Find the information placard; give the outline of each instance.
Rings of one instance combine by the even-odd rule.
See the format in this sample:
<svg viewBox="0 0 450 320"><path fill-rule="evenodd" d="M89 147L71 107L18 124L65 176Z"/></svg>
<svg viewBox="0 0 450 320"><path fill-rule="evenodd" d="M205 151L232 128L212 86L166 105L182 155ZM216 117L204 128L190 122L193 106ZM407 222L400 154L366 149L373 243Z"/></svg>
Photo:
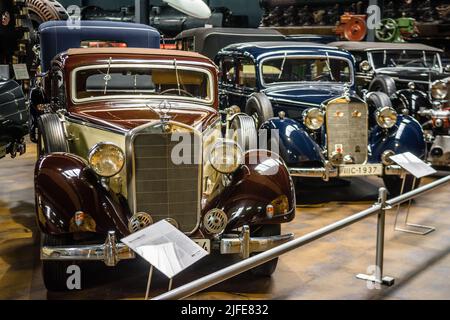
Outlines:
<svg viewBox="0 0 450 320"><path fill-rule="evenodd" d="M400 154L389 157L389 158L418 179L436 173L437 171L413 154L409 152Z"/></svg>
<svg viewBox="0 0 450 320"><path fill-rule="evenodd" d="M161 221L128 236L122 239L121 241L163 273L169 278L173 278L177 274L209 254L201 247L167 221L161 219Z"/></svg>

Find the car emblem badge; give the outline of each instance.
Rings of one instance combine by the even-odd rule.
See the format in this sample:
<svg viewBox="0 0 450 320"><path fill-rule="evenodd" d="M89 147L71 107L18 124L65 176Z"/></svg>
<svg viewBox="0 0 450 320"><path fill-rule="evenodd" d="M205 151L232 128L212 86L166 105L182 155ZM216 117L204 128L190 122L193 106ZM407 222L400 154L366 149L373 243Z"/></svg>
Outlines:
<svg viewBox="0 0 450 320"><path fill-rule="evenodd" d="M172 104L166 100L163 100L158 106L157 108L154 108L148 105L146 106L148 107L153 111L159 114L163 131L164 132L170 132L171 130L171 126L169 123L171 117L169 114L172 108Z"/></svg>
<svg viewBox="0 0 450 320"><path fill-rule="evenodd" d="M9 25L11 18L10 13L7 11L5 11L2 15L2 25L5 26Z"/></svg>

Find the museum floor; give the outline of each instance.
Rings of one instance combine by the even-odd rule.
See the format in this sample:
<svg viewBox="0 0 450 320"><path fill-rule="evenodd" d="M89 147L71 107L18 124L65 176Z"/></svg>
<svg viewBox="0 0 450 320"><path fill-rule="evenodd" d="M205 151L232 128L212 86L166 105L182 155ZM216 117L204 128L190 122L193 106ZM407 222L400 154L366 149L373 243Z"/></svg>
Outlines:
<svg viewBox="0 0 450 320"><path fill-rule="evenodd" d="M246 274L227 281L193 297L197 299L450 299L450 201L448 185L416 200L411 216L413 222L436 226L436 231L424 236L394 232L393 227L395 211L388 211L386 229L385 274L396 278L394 287L369 290L364 282L355 278L355 274L365 272L368 267L374 264L376 224L376 217L365 220L281 257L277 271L271 279L258 279ZM145 290L148 267L144 262L122 262L116 269L108 269L100 264L83 276L88 277L93 286L81 291L62 293L48 293L43 286L40 270L33 203L33 169L35 158L35 147L30 143L28 153L18 159L0 159L0 299L142 299ZM299 205L296 219L284 227L285 231L295 233L298 237L365 208L375 201L380 179L358 179L348 186L344 185L318 189L301 190L298 194ZM208 257L173 280L175 287L219 269L223 265L232 263L229 257ZM154 275L152 296L160 294L166 289L168 282L160 273ZM356 202L341 202L350 198ZM315 205L320 200L325 203Z"/></svg>

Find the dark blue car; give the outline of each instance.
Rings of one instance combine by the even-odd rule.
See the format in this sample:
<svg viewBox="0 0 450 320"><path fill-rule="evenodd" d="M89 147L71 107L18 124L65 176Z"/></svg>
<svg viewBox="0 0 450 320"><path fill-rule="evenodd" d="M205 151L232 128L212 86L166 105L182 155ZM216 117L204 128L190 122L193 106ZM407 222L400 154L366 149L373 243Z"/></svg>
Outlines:
<svg viewBox="0 0 450 320"><path fill-rule="evenodd" d="M391 195L400 194L403 171L389 158L393 155L408 151L423 159L426 153L426 146L422 129L419 123L412 117L398 114L392 107L389 97L381 92L370 93L363 99L356 95L354 59L351 54L338 48L314 43L282 42L256 42L250 43L233 44L221 50L215 60L220 69L220 85L223 106L236 105L253 117L259 128L268 130L268 142L272 141L271 128L279 131L279 152L294 177L316 177L326 180L335 177L372 176L382 176ZM405 190L412 188L406 183Z"/></svg>

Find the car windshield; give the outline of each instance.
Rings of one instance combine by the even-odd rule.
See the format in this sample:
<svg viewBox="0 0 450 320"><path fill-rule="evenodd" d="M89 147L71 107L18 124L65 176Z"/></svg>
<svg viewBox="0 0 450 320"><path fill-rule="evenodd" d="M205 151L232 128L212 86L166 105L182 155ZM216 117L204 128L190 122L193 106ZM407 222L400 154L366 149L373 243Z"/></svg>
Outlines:
<svg viewBox="0 0 450 320"><path fill-rule="evenodd" d="M438 53L434 52L421 51L417 50L385 50L381 51L374 51L370 53L375 69L386 68L415 68L434 69L439 70L441 69L441 65Z"/></svg>
<svg viewBox="0 0 450 320"><path fill-rule="evenodd" d="M97 66L83 67L75 70L72 77L73 95L75 102L80 102L113 98L126 98L133 99L161 97L203 100L208 102L212 101L212 90L211 77L208 72L201 70L194 70L190 68L170 66L150 66Z"/></svg>
<svg viewBox="0 0 450 320"><path fill-rule="evenodd" d="M261 72L264 83L269 85L275 83L298 82L331 82L348 83L352 81L351 70L352 70L348 61L343 59L338 59L330 57L304 57L293 57L285 56L266 60L262 65Z"/></svg>

